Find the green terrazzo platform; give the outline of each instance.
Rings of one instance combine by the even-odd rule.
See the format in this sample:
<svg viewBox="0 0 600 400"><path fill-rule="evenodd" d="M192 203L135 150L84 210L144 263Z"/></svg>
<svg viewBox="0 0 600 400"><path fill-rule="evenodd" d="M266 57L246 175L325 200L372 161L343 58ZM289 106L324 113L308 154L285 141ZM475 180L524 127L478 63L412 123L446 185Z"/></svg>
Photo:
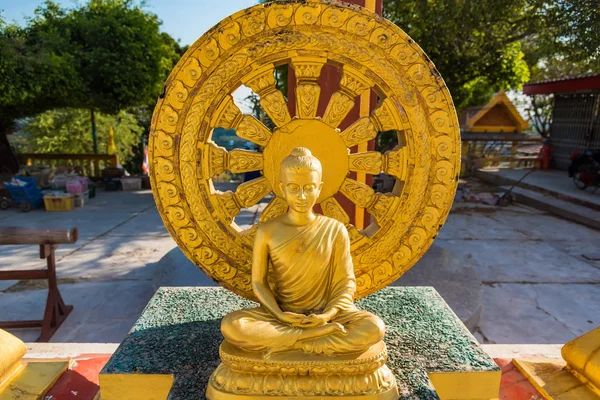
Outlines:
<svg viewBox="0 0 600 400"><path fill-rule="evenodd" d="M184 400L203 399L209 377L219 363L218 348L223 339L220 330L220 320L226 314L237 309L252 307L256 304L220 288L195 287L175 288L163 287L157 291L128 335L106 365L100 374L172 374L175 378L169 400ZM445 372L499 371L498 365L479 347L477 342L437 292L432 287L394 287L384 289L357 302L358 307L376 314L385 322L387 329L385 340L389 352L388 366L395 373L402 398L411 399L439 399L426 373Z"/></svg>

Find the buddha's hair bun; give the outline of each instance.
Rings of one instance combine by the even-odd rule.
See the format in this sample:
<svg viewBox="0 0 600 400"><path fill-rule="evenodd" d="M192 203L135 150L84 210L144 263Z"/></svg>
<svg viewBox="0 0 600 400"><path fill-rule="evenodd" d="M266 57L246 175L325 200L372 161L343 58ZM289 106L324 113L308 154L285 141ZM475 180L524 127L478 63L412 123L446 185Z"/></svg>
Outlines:
<svg viewBox="0 0 600 400"><path fill-rule="evenodd" d="M297 147L292 150L290 154L282 160L280 167L282 173L286 170L291 170L300 171L302 170L315 171L322 175L322 167L320 162L317 158L313 156L311 151L309 149L302 147Z"/></svg>
<svg viewBox="0 0 600 400"><path fill-rule="evenodd" d="M310 150L306 148L302 147L295 147L290 154L290 156L297 157L313 157L313 156Z"/></svg>

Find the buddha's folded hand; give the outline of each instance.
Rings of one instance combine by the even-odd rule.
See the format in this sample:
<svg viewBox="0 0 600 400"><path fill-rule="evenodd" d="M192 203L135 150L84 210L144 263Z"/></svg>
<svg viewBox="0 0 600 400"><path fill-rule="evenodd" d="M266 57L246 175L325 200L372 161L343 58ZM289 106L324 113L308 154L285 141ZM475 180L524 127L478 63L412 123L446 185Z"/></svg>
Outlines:
<svg viewBox="0 0 600 400"><path fill-rule="evenodd" d="M308 328L320 326L325 324L330 321L329 320L328 316L323 314L310 314L304 318L301 324L301 327L306 328Z"/></svg>
<svg viewBox="0 0 600 400"><path fill-rule="evenodd" d="M284 312L277 316L277 317L281 322L294 326L303 326L301 325L306 316L305 315L291 312Z"/></svg>

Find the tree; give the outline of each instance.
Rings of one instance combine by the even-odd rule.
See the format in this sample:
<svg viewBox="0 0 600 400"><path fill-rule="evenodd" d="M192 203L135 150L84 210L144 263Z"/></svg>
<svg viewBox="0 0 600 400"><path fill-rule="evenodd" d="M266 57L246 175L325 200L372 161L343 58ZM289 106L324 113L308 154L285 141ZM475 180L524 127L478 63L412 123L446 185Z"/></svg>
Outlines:
<svg viewBox="0 0 600 400"><path fill-rule="evenodd" d="M457 108L485 104L495 92L501 89L520 88L529 78L529 72L521 44L521 40L545 28L547 22L545 15L544 2L540 0L485 0L477 1L455 0L384 0L384 16L406 31L424 50L434 63L448 86Z"/></svg>
<svg viewBox="0 0 600 400"><path fill-rule="evenodd" d="M48 3L46 8L37 10L35 17L28 22L35 25L39 19L47 20L47 27L56 26L45 31L19 27L14 24L7 24L0 17L0 135L4 135L14 129L15 120L36 114L50 108L65 106L73 101L72 97L77 96L82 88L80 77L76 68L75 55L68 52L69 44L61 31L57 29L55 22L66 17L64 12L54 4Z"/></svg>
<svg viewBox="0 0 600 400"><path fill-rule="evenodd" d="M523 42L526 62L531 66L531 77L533 81L562 78L572 76L595 73L600 73L600 5L597 1L579 0L560 0L548 3L547 11L554 23L549 28L527 38Z"/></svg>
<svg viewBox="0 0 600 400"><path fill-rule="evenodd" d="M89 133L89 118L88 111L84 109L67 109L48 110L36 116L24 119L18 132L15 136L13 142L16 148L23 152L54 153L91 153L93 148L93 141ZM120 111L113 115L97 113L96 117L98 128L99 149L103 154L107 154L108 137L110 127L113 127L117 155L122 165L133 156L133 149L138 143L144 131L133 114L125 111Z"/></svg>
<svg viewBox="0 0 600 400"><path fill-rule="evenodd" d="M530 96L529 101L525 109L529 116L530 124L533 128L541 137L546 138L550 137L550 129L554 104L554 99L553 95L541 95L539 94Z"/></svg>
<svg viewBox="0 0 600 400"><path fill-rule="evenodd" d="M579 0L560 0L547 3L547 13L554 22L550 27L523 40L523 46L527 63L531 66L531 80L537 81L600 73L600 5L597 1ZM537 133L545 138L549 137L554 103L553 95L530 95L526 108L531 124Z"/></svg>
<svg viewBox="0 0 600 400"><path fill-rule="evenodd" d="M76 106L91 109L92 125L94 127L94 109L107 113L114 113L125 108L146 103L160 93L163 75L163 59L172 57L174 50L167 45L164 35L159 32L160 22L157 16L146 12L129 0L91 0L88 4L72 11L64 21L70 33L70 39L73 53L77 55L79 62L79 70L84 86L84 95Z"/></svg>
<svg viewBox="0 0 600 400"><path fill-rule="evenodd" d="M96 110L110 115L131 107L146 106L154 102L162 90L162 85L181 49L171 37L159 31L160 22L157 16L149 13L131 0L91 0L80 8L65 10L49 0L36 10L34 17L28 20L25 28L4 24L0 24L0 88L4 93L0 94L0 135L12 129L16 120L52 109L66 107L89 109L93 128Z"/></svg>

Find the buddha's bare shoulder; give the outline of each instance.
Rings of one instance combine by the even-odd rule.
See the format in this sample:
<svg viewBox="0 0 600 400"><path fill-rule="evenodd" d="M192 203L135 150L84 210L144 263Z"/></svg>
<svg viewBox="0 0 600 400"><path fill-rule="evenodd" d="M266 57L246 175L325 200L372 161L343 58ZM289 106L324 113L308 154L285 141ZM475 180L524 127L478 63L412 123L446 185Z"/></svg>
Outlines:
<svg viewBox="0 0 600 400"><path fill-rule="evenodd" d="M272 236L274 232L279 230L286 225L285 220L286 214L281 215L271 219L258 225L257 233L257 237L267 238Z"/></svg>
<svg viewBox="0 0 600 400"><path fill-rule="evenodd" d="M346 231L346 228L344 224L338 220L333 218L321 215L318 215L318 219L319 218L324 221L339 229Z"/></svg>

